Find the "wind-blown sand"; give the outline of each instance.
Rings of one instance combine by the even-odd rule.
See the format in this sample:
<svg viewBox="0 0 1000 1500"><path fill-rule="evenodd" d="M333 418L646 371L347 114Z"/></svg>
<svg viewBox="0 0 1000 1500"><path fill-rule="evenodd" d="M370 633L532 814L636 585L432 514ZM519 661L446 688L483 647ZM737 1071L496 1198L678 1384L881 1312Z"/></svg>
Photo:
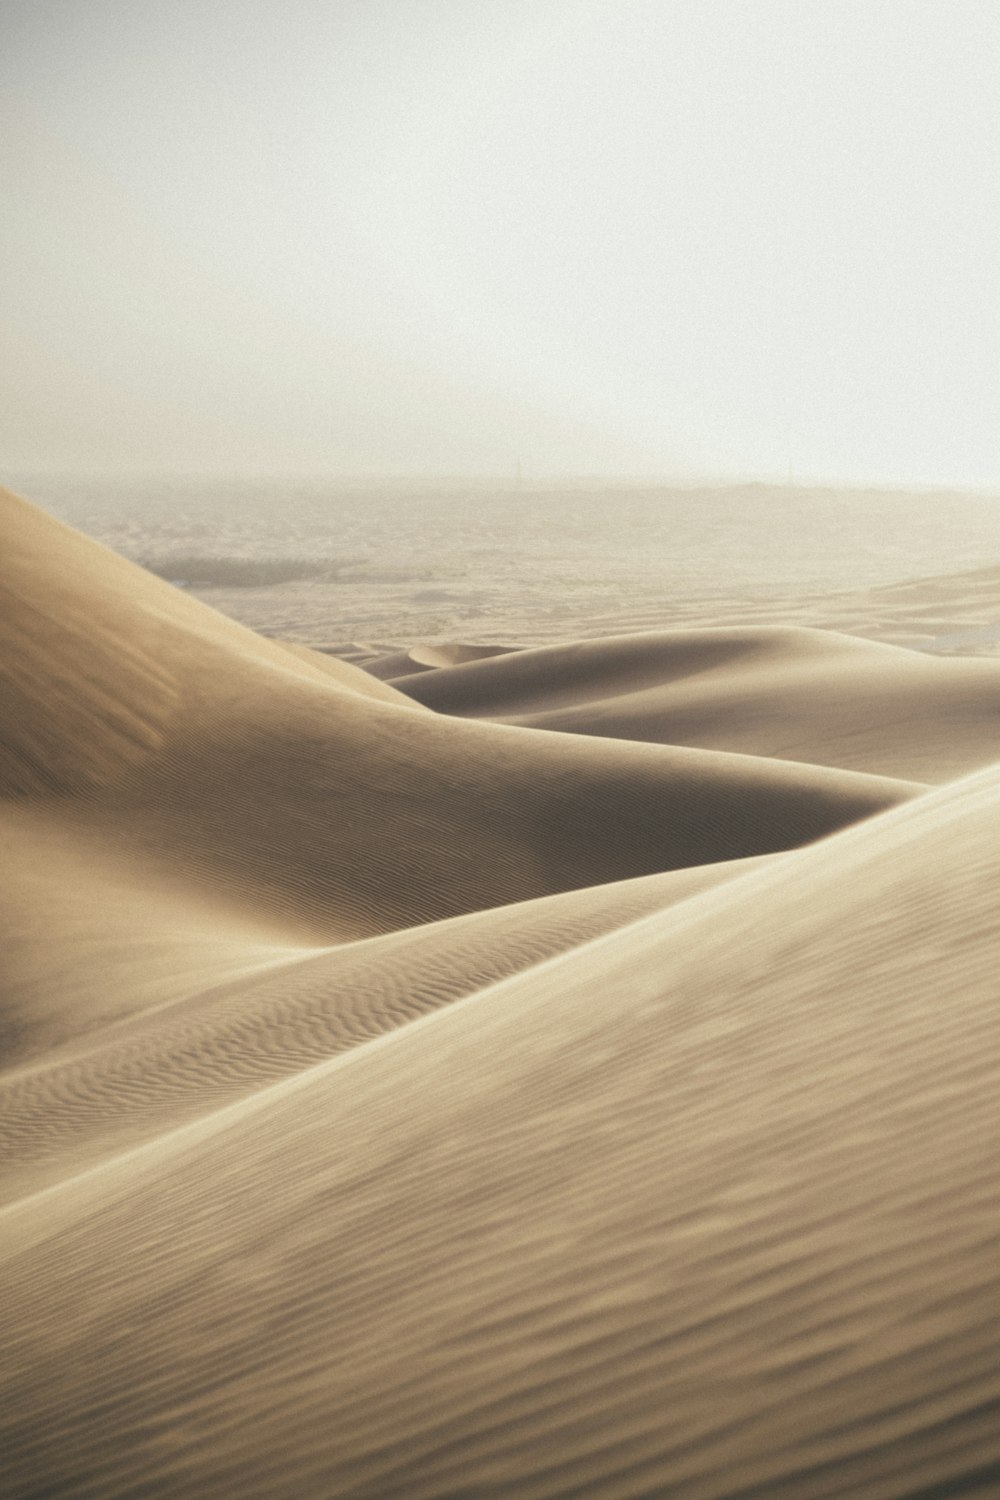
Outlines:
<svg viewBox="0 0 1000 1500"><path fill-rule="evenodd" d="M1000 661L940 658L830 630L733 622L521 650L441 642L369 654L370 669L258 635L0 491L2 955L0 1489L11 1496L634 1497L943 1497L1000 1494L1000 1044L996 1008L1000 855Z"/></svg>

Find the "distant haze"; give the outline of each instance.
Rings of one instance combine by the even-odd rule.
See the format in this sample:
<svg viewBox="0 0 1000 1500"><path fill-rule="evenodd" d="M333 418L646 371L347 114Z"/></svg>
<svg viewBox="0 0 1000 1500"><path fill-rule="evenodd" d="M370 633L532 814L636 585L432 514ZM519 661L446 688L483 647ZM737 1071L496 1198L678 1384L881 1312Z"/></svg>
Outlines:
<svg viewBox="0 0 1000 1500"><path fill-rule="evenodd" d="M1000 7L992 0L272 0L6 0L0 15L0 77L4 98L0 155L0 464L7 468L376 474L753 476L1000 487Z"/></svg>

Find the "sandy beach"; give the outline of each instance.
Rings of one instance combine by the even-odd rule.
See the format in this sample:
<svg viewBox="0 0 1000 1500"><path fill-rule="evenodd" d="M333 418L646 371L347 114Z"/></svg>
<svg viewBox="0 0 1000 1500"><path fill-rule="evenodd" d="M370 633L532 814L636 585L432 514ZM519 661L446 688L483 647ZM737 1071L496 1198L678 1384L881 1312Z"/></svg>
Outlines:
<svg viewBox="0 0 1000 1500"><path fill-rule="evenodd" d="M713 604L578 609L575 634L520 628L364 641L337 634L335 588L321 620L286 639L250 628L262 607L276 620L295 591L177 588L6 490L0 493L2 941L0 1475L9 1497L628 1497L909 1499L1000 1494L997 1218L1000 1058L996 1013L1000 665L986 637L1000 598L1000 566Z"/></svg>

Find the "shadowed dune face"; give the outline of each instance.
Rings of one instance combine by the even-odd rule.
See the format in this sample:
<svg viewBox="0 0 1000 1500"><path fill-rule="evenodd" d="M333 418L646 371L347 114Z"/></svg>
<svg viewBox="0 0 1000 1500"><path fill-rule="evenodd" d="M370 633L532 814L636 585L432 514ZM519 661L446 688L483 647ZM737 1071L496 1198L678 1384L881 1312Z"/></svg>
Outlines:
<svg viewBox="0 0 1000 1500"><path fill-rule="evenodd" d="M8 1495L346 1497L682 1497L686 1500L987 1495L1000 1487L997 1214L1000 1062L995 997L1000 771L960 774L993 759L994 663L938 660L828 632L752 627L660 632L546 648L422 646L356 666L248 631L2 493L0 769L0 1252L1 1486Z"/></svg>

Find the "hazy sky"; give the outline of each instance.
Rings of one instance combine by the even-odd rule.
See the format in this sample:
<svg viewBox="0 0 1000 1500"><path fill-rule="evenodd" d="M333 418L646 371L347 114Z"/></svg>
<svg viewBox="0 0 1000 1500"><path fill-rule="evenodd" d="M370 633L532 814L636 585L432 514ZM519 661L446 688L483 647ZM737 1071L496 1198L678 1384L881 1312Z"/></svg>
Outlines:
<svg viewBox="0 0 1000 1500"><path fill-rule="evenodd" d="M6 467L506 474L734 474L1000 486L1000 7L995 0L266 0L0 0L0 329L0 462Z"/></svg>

